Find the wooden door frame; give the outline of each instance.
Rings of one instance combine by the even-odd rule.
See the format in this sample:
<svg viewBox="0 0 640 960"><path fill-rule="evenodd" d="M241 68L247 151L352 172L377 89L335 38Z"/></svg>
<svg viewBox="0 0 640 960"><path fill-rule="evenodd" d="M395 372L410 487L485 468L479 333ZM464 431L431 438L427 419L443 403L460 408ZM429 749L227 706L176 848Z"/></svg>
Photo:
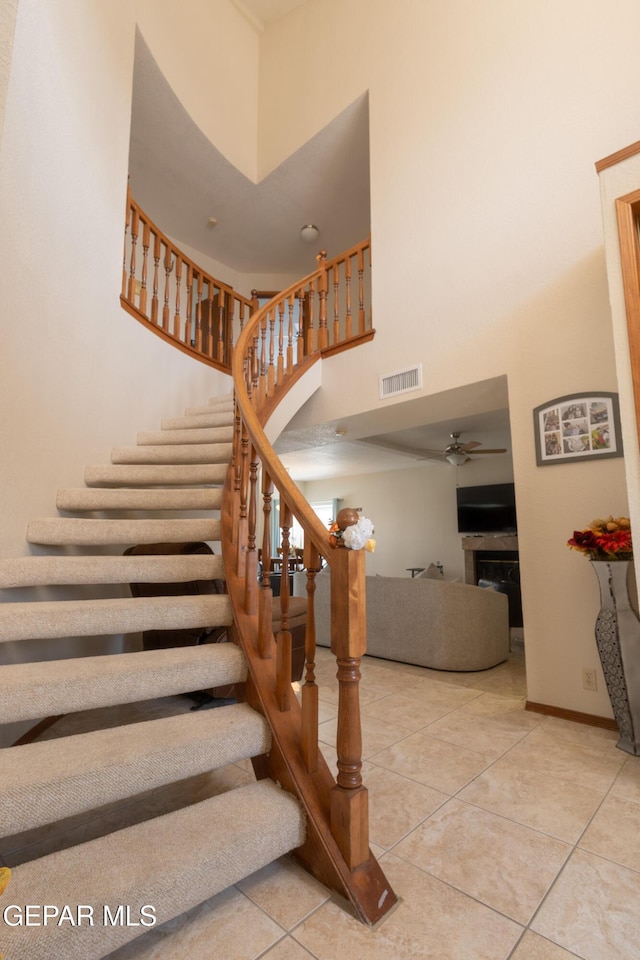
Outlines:
<svg viewBox="0 0 640 960"><path fill-rule="evenodd" d="M615 200L621 260L621 265L631 367L638 440L640 445L640 231L640 189Z"/></svg>

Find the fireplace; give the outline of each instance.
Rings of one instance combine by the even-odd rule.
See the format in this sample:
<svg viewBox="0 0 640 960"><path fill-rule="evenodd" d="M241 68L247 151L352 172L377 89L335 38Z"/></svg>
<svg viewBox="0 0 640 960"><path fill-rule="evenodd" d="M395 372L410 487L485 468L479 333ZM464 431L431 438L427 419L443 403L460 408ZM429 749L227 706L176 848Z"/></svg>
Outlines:
<svg viewBox="0 0 640 960"><path fill-rule="evenodd" d="M463 536L462 543L465 559L465 582L493 588L507 595L509 603L509 628L521 628L523 624L521 598L519 558L517 536L498 535Z"/></svg>

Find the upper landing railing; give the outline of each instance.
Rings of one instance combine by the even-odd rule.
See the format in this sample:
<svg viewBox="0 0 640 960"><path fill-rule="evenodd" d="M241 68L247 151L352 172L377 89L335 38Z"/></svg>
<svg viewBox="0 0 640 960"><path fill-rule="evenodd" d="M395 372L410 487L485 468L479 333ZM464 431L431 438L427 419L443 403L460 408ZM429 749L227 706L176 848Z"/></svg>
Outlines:
<svg viewBox="0 0 640 960"><path fill-rule="evenodd" d="M121 303L125 309L159 335L190 355L229 374L234 342L254 309L254 302L238 293L229 285L214 278L183 253L153 222L132 198L128 190L126 211Z"/></svg>

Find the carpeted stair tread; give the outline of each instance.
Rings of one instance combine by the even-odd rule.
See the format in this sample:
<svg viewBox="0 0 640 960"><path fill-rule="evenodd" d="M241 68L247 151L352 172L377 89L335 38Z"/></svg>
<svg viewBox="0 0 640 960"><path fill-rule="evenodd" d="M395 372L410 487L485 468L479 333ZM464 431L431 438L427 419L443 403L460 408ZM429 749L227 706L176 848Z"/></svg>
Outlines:
<svg viewBox="0 0 640 960"><path fill-rule="evenodd" d="M194 629L232 624L232 612L228 595L204 594L191 596L173 596L80 600L73 600L0 603L0 643L20 640L126 634L150 630Z"/></svg>
<svg viewBox="0 0 640 960"><path fill-rule="evenodd" d="M131 703L245 681L247 670L242 652L235 644L228 642L92 657L7 664L0 670L0 723L29 720L126 703Z"/></svg>
<svg viewBox="0 0 640 960"><path fill-rule="evenodd" d="M128 545L173 542L219 541L220 537L220 521L216 519L125 519L42 518L31 520L27 525L26 542L50 545Z"/></svg>
<svg viewBox="0 0 640 960"><path fill-rule="evenodd" d="M203 414L173 418L164 418L161 422L161 427L163 431L190 431L196 429L204 429L234 425L234 411L220 412L212 411Z"/></svg>
<svg viewBox="0 0 640 960"><path fill-rule="evenodd" d="M160 786L268 752L271 746L270 730L264 718L246 704L238 703L212 710L204 710L17 746L2 752L2 804L0 808L0 836L8 836L87 811Z"/></svg>
<svg viewBox="0 0 640 960"><path fill-rule="evenodd" d="M225 578L223 556L202 554L186 555L174 555L167 556L44 556L0 559L0 589L52 585L151 583L178 583Z"/></svg>
<svg viewBox="0 0 640 960"><path fill-rule="evenodd" d="M195 489L191 488L161 489L95 488L61 488L57 493L56 505L59 510L72 511L131 510L153 511L158 510L220 510L222 501L222 488Z"/></svg>
<svg viewBox="0 0 640 960"><path fill-rule="evenodd" d="M11 902L18 904L84 904L94 907L95 924L2 927L0 949L8 958L40 960L63 957L67 960L97 960L150 928L144 926L102 925L103 906L129 905L132 919L139 920L142 905L155 906L158 926L179 915L303 843L305 832L304 816L296 800L270 781L260 781L125 829L14 868L11 879Z"/></svg>
<svg viewBox="0 0 640 960"><path fill-rule="evenodd" d="M224 483L228 464L196 464L118 465L112 464L87 466L83 477L85 484L90 487L103 486L155 486L220 485Z"/></svg>
<svg viewBox="0 0 640 960"><path fill-rule="evenodd" d="M214 412L217 413L234 413L234 404L232 400L216 403L212 403L204 405L199 405L188 408L185 411L185 417L197 416Z"/></svg>
<svg viewBox="0 0 640 960"><path fill-rule="evenodd" d="M228 463L232 455L232 443L189 443L118 447L114 448L111 453L111 463L116 464L211 464L224 462Z"/></svg>
<svg viewBox="0 0 640 960"><path fill-rule="evenodd" d="M187 431L181 429L144 432L138 433L136 441L138 445L185 444L201 444L224 443L232 442L234 430L233 425L218 427L194 429Z"/></svg>

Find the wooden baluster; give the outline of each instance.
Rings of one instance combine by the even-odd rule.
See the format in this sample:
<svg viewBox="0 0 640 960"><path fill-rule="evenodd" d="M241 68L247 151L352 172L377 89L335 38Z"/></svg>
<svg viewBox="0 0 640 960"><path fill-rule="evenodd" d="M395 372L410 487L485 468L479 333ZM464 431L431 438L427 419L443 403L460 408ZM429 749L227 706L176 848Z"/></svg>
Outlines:
<svg viewBox="0 0 640 960"><path fill-rule="evenodd" d="M298 302L299 311L297 341L297 363L299 364L303 361L305 354L305 332L307 328L307 314L306 299L302 289L296 291L295 296Z"/></svg>
<svg viewBox="0 0 640 960"><path fill-rule="evenodd" d="M278 340L277 377L277 382L281 384L284 374L284 341L285 319L285 308L284 301L280 301L278 308L279 319Z"/></svg>
<svg viewBox="0 0 640 960"><path fill-rule="evenodd" d="M183 340L187 346L191 346L191 341L195 336L195 331L192 332L193 322L193 267L190 263L187 265L186 284L186 310Z"/></svg>
<svg viewBox="0 0 640 960"><path fill-rule="evenodd" d="M183 260L178 254L175 261L175 279L176 285L175 304L174 323L173 334L175 338L180 339L181 327L181 292L182 272Z"/></svg>
<svg viewBox="0 0 640 960"><path fill-rule="evenodd" d="M275 383L275 368L274 363L275 341L275 328L276 316L275 309L268 311L268 348L269 360L267 374L266 392L268 396L273 395Z"/></svg>
<svg viewBox="0 0 640 960"><path fill-rule="evenodd" d="M286 369L287 373L291 373L294 365L294 320L295 294L290 294L288 301L288 328L287 341L286 364Z"/></svg>
<svg viewBox="0 0 640 960"><path fill-rule="evenodd" d="M272 551L271 544L271 519L273 484L268 474L263 467L262 478L263 510L262 570L259 603L259 631L258 640L259 654L262 659L271 659L271 643L273 635L272 626L272 589L270 576Z"/></svg>
<svg viewBox="0 0 640 960"><path fill-rule="evenodd" d="M289 627L289 607L290 591L289 568L291 512L287 504L281 498L280 503L280 523L282 531L282 560L280 590L280 627L277 638L276 697L277 704L281 712L289 711L291 707L290 699L292 694L291 678L292 645Z"/></svg>
<svg viewBox="0 0 640 960"><path fill-rule="evenodd" d="M225 315L224 290L220 289L218 300L218 319L217 332L216 357L219 363L224 363L225 335Z"/></svg>
<svg viewBox="0 0 640 960"><path fill-rule="evenodd" d="M261 340L260 349L260 374L259 379L257 400L259 408L263 404L267 394L267 348L266 344L267 338L267 316L266 312L261 321L261 327L260 336Z"/></svg>
<svg viewBox="0 0 640 960"><path fill-rule="evenodd" d="M240 494L240 505L238 527L238 537L236 563L236 570L238 578L242 579L246 572L246 556L248 527L247 506L248 466L249 440L245 425L243 422L241 440L241 471Z"/></svg>
<svg viewBox="0 0 640 960"><path fill-rule="evenodd" d="M253 338L253 361L251 371L251 395L254 405L257 403L260 377L259 343L259 338L257 328L256 329L256 334Z"/></svg>
<svg viewBox="0 0 640 960"><path fill-rule="evenodd" d="M245 317L245 301L239 301L239 328L241 333L244 327Z"/></svg>
<svg viewBox="0 0 640 960"><path fill-rule="evenodd" d="M201 337L201 349L203 354L208 357L213 357L212 348L212 336L214 289L214 284L212 280L208 279L206 289L206 306L205 315L206 321L203 325Z"/></svg>
<svg viewBox="0 0 640 960"><path fill-rule="evenodd" d="M350 869L354 869L368 859L368 795L361 778L362 746L359 699L360 661L366 650L365 567L364 551L339 548L332 557L331 572L331 648L337 660L337 675L339 690L337 741L338 767L337 782L331 793L331 824L332 832ZM340 511L337 518L339 525L344 512Z"/></svg>
<svg viewBox="0 0 640 960"><path fill-rule="evenodd" d="M333 333L333 344L335 345L340 342L340 317L339 296L340 270L339 263L335 263L333 269L334 312Z"/></svg>
<svg viewBox="0 0 640 960"><path fill-rule="evenodd" d="M249 493L248 516L248 529L246 563L245 590L245 610L248 615L255 615L257 611L258 573L258 557L256 543L257 495L257 483L258 463L253 445L251 445L251 452L249 468Z"/></svg>
<svg viewBox="0 0 640 960"><path fill-rule="evenodd" d="M161 239L159 233L154 233L154 245L153 258L154 260L153 285L151 307L151 320L156 325L158 324L159 288L159 269L161 250Z"/></svg>
<svg viewBox="0 0 640 960"><path fill-rule="evenodd" d="M306 330L306 338L305 353L307 356L312 355L315 351L314 311L315 299L315 283L311 279L305 300L306 310L305 324Z"/></svg>
<svg viewBox="0 0 640 960"><path fill-rule="evenodd" d="M234 505L232 513L233 521L232 528L232 542L237 545L239 537L239 508L241 484L242 457L241 452L241 435L242 431L240 410L236 400L234 410L234 429L233 452L233 503Z"/></svg>
<svg viewBox="0 0 640 960"><path fill-rule="evenodd" d="M318 281L319 303L318 340L317 344L319 351L329 346L327 319L327 288L326 251L322 249L317 257L318 264L321 271Z"/></svg>
<svg viewBox="0 0 640 960"><path fill-rule="evenodd" d="M198 273L196 313L195 347L198 352L202 353L202 303L204 279L202 273Z"/></svg>
<svg viewBox="0 0 640 960"><path fill-rule="evenodd" d="M316 586L315 581L316 575L320 568L320 558L318 552L311 542L305 536L304 563L307 573L307 616L305 632L305 681L302 687L302 755L308 772L316 772L318 764L318 688L315 679L316 633L315 621L314 600Z"/></svg>
<svg viewBox="0 0 640 960"><path fill-rule="evenodd" d="M227 346L225 362L230 365L232 361L234 349L234 320L235 298L233 292L226 295L226 301L227 305L226 314Z"/></svg>
<svg viewBox="0 0 640 960"><path fill-rule="evenodd" d="M138 208L134 205L131 223L131 245L127 299L133 305L135 305L135 289L136 281L135 277L136 269L136 247L139 231L139 213Z"/></svg>
<svg viewBox="0 0 640 960"><path fill-rule="evenodd" d="M364 297L364 250L360 246L357 256L358 278L358 332L361 334L365 332L365 320Z"/></svg>
<svg viewBox="0 0 640 960"><path fill-rule="evenodd" d="M173 261L170 249L168 245L165 248L164 266L165 278L163 313L163 329L168 332L169 328L170 310L169 302L170 300L170 275L173 269Z"/></svg>
<svg viewBox="0 0 640 960"><path fill-rule="evenodd" d="M148 257L150 242L150 227L149 222L145 220L143 226L143 237L142 241L143 251L143 257L141 277L141 283L139 301L139 306L140 312L147 316L147 303Z"/></svg>
<svg viewBox="0 0 640 960"><path fill-rule="evenodd" d="M351 258L347 257L345 261L345 290L346 306L345 311L346 315L345 326L345 338L348 339L352 337L352 316L351 293Z"/></svg>
<svg viewBox="0 0 640 960"><path fill-rule="evenodd" d="M124 242L123 261L122 284L121 293L122 297L127 298L128 274L127 266L128 240L128 235L130 223L132 200L130 186L127 186L127 195L125 217Z"/></svg>

